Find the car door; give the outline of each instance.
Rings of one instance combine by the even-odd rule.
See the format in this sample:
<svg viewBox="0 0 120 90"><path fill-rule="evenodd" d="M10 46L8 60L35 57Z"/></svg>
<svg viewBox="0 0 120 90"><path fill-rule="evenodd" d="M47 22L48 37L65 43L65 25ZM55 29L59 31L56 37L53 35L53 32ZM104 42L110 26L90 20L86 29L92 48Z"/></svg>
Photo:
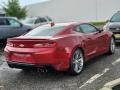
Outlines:
<svg viewBox="0 0 120 90"><path fill-rule="evenodd" d="M27 32L27 28L24 27L21 23L14 19L9 18L8 20L9 24L9 29L8 34L9 32L9 37L14 37L19 36Z"/></svg>
<svg viewBox="0 0 120 90"><path fill-rule="evenodd" d="M37 18L35 22L35 26L37 27L38 26L47 24L47 20L44 18Z"/></svg>
<svg viewBox="0 0 120 90"><path fill-rule="evenodd" d="M8 22L6 18L0 18L0 39L7 39L5 38L9 37L9 32L8 34L9 30L9 27Z"/></svg>
<svg viewBox="0 0 120 90"><path fill-rule="evenodd" d="M91 58L98 54L99 50L97 49L100 48L101 39L101 35L100 35L98 30L96 30L98 29L93 26L89 24L84 23L86 24L82 24L81 23L80 28L82 31L85 38L85 44L84 42L85 46L85 53L86 53L88 58Z"/></svg>

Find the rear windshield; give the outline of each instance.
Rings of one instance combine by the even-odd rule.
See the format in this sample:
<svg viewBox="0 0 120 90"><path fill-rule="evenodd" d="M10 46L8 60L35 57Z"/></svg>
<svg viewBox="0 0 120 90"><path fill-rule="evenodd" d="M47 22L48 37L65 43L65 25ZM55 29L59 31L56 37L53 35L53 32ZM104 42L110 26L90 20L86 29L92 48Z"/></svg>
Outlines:
<svg viewBox="0 0 120 90"><path fill-rule="evenodd" d="M54 36L55 35L62 30L63 30L64 26L57 26L55 27L39 27L34 29L26 34L24 35L27 36Z"/></svg>

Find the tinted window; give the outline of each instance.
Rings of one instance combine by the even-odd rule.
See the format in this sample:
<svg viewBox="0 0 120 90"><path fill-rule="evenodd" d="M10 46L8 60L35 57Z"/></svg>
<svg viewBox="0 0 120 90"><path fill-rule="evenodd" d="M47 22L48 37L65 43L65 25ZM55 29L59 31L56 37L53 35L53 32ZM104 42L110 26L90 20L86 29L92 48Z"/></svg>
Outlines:
<svg viewBox="0 0 120 90"><path fill-rule="evenodd" d="M40 21L42 22L46 22L48 21L44 18L40 18Z"/></svg>
<svg viewBox="0 0 120 90"><path fill-rule="evenodd" d="M113 22L120 22L120 13L117 13L113 15L110 21Z"/></svg>
<svg viewBox="0 0 120 90"><path fill-rule="evenodd" d="M35 24L37 24L41 22L40 18L39 20L38 18L35 22Z"/></svg>
<svg viewBox="0 0 120 90"><path fill-rule="evenodd" d="M75 31L80 32L82 32L82 29L81 31L80 26L77 26L75 29Z"/></svg>
<svg viewBox="0 0 120 90"><path fill-rule="evenodd" d="M17 21L13 19L8 19L10 27L11 26L16 27L20 27L20 23Z"/></svg>
<svg viewBox="0 0 120 90"><path fill-rule="evenodd" d="M83 33L89 33L96 32L97 31L95 27L91 25L87 24L84 24L80 25L80 27Z"/></svg>
<svg viewBox="0 0 120 90"><path fill-rule="evenodd" d="M40 27L36 28L25 35L26 36L53 36L59 32L65 27L61 26L58 26L56 27Z"/></svg>
<svg viewBox="0 0 120 90"><path fill-rule="evenodd" d="M8 23L6 19L2 19L1 17L0 21L0 25L8 25Z"/></svg>
<svg viewBox="0 0 120 90"><path fill-rule="evenodd" d="M46 18L50 21L51 21L53 20L49 17Z"/></svg>

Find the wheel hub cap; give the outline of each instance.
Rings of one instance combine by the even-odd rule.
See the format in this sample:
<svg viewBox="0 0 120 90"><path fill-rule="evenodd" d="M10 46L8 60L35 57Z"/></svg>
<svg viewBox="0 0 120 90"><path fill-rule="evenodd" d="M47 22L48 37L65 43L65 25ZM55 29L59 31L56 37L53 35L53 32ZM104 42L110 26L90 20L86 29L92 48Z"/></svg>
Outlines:
<svg viewBox="0 0 120 90"><path fill-rule="evenodd" d="M81 52L79 51L77 51L74 55L74 63L73 61L74 65L74 70L79 73L79 71L80 73L83 67L83 56Z"/></svg>

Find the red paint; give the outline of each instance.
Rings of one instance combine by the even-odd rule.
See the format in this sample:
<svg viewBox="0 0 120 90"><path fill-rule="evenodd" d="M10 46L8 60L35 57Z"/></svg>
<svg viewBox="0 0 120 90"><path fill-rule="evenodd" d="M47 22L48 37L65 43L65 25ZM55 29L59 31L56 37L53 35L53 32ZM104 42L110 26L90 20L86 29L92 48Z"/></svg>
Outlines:
<svg viewBox="0 0 120 90"><path fill-rule="evenodd" d="M107 30L100 33L101 32L96 32L88 34L80 33L81 32L77 32L73 29L78 25L76 24L71 24L66 26L65 25L66 29L62 30L54 36L50 37L27 37L23 36L15 38L9 39L8 38L7 44L5 48L5 56L7 60L8 61L21 62L27 64L35 64L36 66L43 65L50 65L54 68L59 71L63 71L69 69L69 64L72 54L76 48L80 48L83 50L85 59L86 61L94 57L102 54L107 52L109 48L109 46L110 38L112 37L112 33L109 31L107 31Z"/></svg>

